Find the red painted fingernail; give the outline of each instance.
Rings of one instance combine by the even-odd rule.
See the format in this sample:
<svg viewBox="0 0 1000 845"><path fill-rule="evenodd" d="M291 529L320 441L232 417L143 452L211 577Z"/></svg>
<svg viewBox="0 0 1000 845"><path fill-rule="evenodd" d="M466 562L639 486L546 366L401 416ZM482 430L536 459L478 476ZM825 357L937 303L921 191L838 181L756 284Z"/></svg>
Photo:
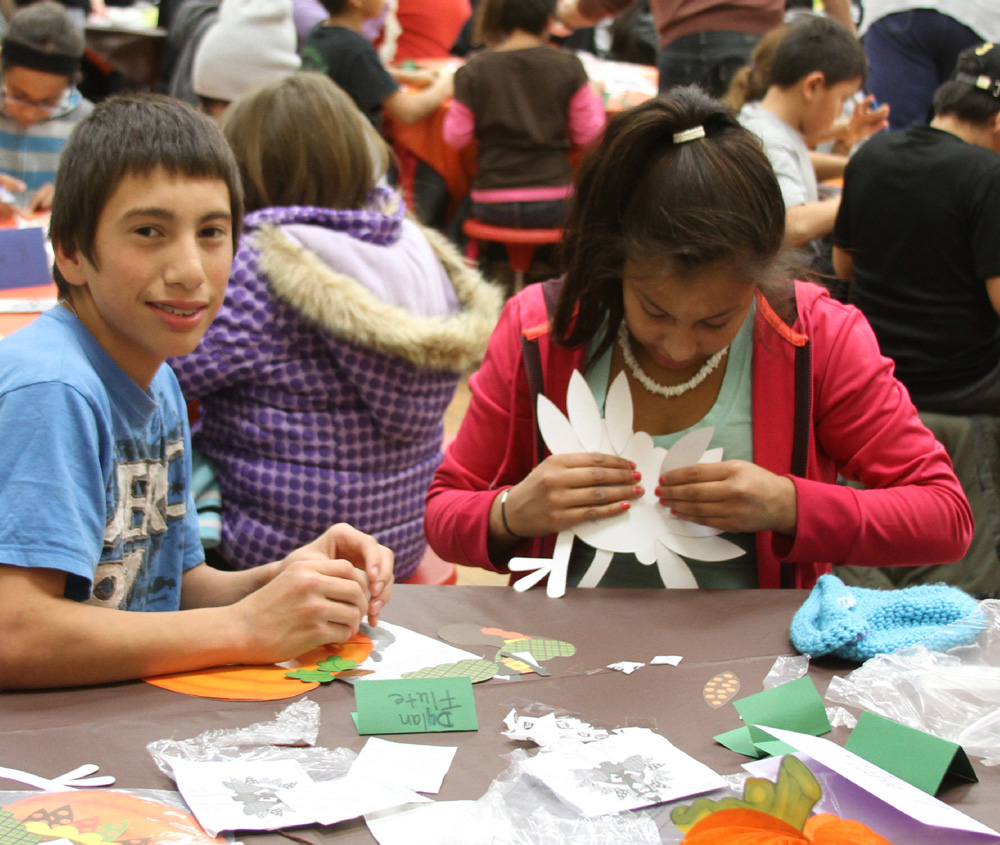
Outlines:
<svg viewBox="0 0 1000 845"><path fill-rule="evenodd" d="M643 495L645 491L643 487L637 484L634 488L635 495L638 497Z"/></svg>
<svg viewBox="0 0 1000 845"><path fill-rule="evenodd" d="M637 471L633 471L633 481L637 481L641 480L641 473Z"/></svg>
<svg viewBox="0 0 1000 845"><path fill-rule="evenodd" d="M634 461L629 461L631 467L634 471L636 469L637 465Z"/></svg>
<svg viewBox="0 0 1000 845"><path fill-rule="evenodd" d="M621 507L621 510L627 510L630 508L630 504L628 501L624 501L620 503Z"/></svg>

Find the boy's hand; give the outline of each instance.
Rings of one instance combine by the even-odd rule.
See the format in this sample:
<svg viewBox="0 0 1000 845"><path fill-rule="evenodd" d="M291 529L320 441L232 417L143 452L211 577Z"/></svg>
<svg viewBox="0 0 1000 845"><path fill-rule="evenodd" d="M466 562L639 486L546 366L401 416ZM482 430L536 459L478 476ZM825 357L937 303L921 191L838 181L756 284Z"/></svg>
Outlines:
<svg viewBox="0 0 1000 845"><path fill-rule="evenodd" d="M357 632L371 601L365 573L346 560L327 558L318 554L286 561L282 571L267 584L230 607L243 631L241 654L233 655L232 659L248 663L271 663L289 659L327 643L342 642Z"/></svg>
<svg viewBox="0 0 1000 845"><path fill-rule="evenodd" d="M725 531L748 532L771 530L790 536L795 536L797 524L797 498L794 484L789 478L777 475L754 464L744 461L731 460L716 463L698 464L668 472L662 477L656 492L661 504L668 507L680 518Z"/></svg>
<svg viewBox="0 0 1000 845"><path fill-rule="evenodd" d="M15 203L13 197L10 192L20 192L26 190L26 185L19 180L5 174L0 173L0 219L16 216L20 214L20 210Z"/></svg>
<svg viewBox="0 0 1000 845"><path fill-rule="evenodd" d="M54 186L51 182L39 188L32 197L25 211L26 216L38 212L43 212L51 210L54 194Z"/></svg>
<svg viewBox="0 0 1000 845"><path fill-rule="evenodd" d="M379 614L389 599L394 581L393 567L394 557L393 552L369 535L345 523L339 523L331 527L315 540L290 553L281 563L283 570L296 561L307 561L320 562L338 559L345 560L366 574L367 578L365 583L370 597L366 611L371 625L377 625Z"/></svg>
<svg viewBox="0 0 1000 845"><path fill-rule="evenodd" d="M853 112L842 140L845 146L852 147L860 141L888 127L889 105L884 103L876 108L872 108L875 102L874 95L868 95L862 100L856 103Z"/></svg>

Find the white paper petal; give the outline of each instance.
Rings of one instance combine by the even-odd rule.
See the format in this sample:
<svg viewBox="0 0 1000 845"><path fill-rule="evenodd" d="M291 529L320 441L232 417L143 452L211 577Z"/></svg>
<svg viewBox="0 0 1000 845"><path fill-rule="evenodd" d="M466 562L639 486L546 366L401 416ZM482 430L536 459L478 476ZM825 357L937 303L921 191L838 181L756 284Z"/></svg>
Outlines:
<svg viewBox="0 0 1000 845"><path fill-rule="evenodd" d="M704 561L719 561L733 559L744 555L746 551L735 544L720 537L688 537L677 534L667 534L657 539L676 553L695 560Z"/></svg>
<svg viewBox="0 0 1000 845"><path fill-rule="evenodd" d="M672 534L695 538L717 536L724 532L720 529L706 526L686 520L672 517L667 522L668 532Z"/></svg>
<svg viewBox="0 0 1000 845"><path fill-rule="evenodd" d="M660 476L670 471L692 465L698 462L709 445L715 429L710 426L690 432L682 437L669 449L660 468Z"/></svg>
<svg viewBox="0 0 1000 845"><path fill-rule="evenodd" d="M657 563L661 579L666 588L679 589L696 589L698 585L688 565L661 542L657 542L655 546Z"/></svg>
<svg viewBox="0 0 1000 845"><path fill-rule="evenodd" d="M600 451L603 429L603 422L595 399L584 378L578 370L574 370L570 379L567 395L567 415L571 426L585 451L592 452Z"/></svg>
<svg viewBox="0 0 1000 845"><path fill-rule="evenodd" d="M519 557L510 559L508 566L511 571L518 572L533 572L514 582L513 587L516 591L523 592L536 585L550 572L552 563L551 559L541 558L527 558Z"/></svg>
<svg viewBox="0 0 1000 845"><path fill-rule="evenodd" d="M632 401L627 379L623 371L613 381L607 393L605 404L605 422L611 444L616 454L621 455L632 435L633 415Z"/></svg>
<svg viewBox="0 0 1000 845"><path fill-rule="evenodd" d="M724 450L722 446L717 448L707 449L697 463L711 463L720 462L723 458L723 454Z"/></svg>
<svg viewBox="0 0 1000 845"><path fill-rule="evenodd" d="M584 574L577 586L581 588L596 588L606 573L609 567L613 557L613 553L607 550L601 549L595 549L594 557L590 565Z"/></svg>
<svg viewBox="0 0 1000 845"><path fill-rule="evenodd" d="M551 401L543 395L539 395L537 405L538 424L546 445L553 454L565 454L585 451L567 419Z"/></svg>
<svg viewBox="0 0 1000 845"><path fill-rule="evenodd" d="M547 584L547 595L551 598L561 598L565 593L568 569L574 534L571 530L561 531L557 536Z"/></svg>

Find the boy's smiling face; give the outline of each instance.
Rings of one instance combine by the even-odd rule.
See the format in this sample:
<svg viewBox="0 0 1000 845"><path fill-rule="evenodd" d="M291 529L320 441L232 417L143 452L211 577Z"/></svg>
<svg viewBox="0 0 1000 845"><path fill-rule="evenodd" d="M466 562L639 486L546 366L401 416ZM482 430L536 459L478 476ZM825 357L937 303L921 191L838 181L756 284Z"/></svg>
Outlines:
<svg viewBox="0 0 1000 845"><path fill-rule="evenodd" d="M124 176L99 216L94 245L95 264L87 260L78 249L71 254L57 246L56 263L68 283L73 286L72 306L84 324L121 368L145 390L166 358L193 352L222 304L233 256L232 225L229 190L221 179L170 174L159 167L148 174Z"/></svg>

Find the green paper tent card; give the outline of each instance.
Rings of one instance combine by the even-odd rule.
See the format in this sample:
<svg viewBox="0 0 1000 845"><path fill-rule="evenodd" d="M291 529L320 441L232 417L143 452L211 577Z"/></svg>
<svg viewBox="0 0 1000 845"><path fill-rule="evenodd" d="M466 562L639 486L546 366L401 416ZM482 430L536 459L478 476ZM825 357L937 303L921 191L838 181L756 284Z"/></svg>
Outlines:
<svg viewBox="0 0 1000 845"><path fill-rule="evenodd" d="M747 726L715 736L716 741L733 751L752 757L775 756L792 751L785 743L775 739L755 726L759 725L779 728L817 736L830 732L831 728L822 700L812 680L807 676L732 702Z"/></svg>
<svg viewBox="0 0 1000 845"><path fill-rule="evenodd" d="M470 677L460 677L430 678L395 680L359 680L354 684L357 712L351 714L360 735L457 731L478 730L474 699Z"/></svg>
<svg viewBox="0 0 1000 845"><path fill-rule="evenodd" d="M958 744L910 727L876 714L866 711L861 713L858 723L845 744L846 749L931 795L935 795L946 775L952 775L965 781L977 782L978 778L964 749Z"/></svg>

